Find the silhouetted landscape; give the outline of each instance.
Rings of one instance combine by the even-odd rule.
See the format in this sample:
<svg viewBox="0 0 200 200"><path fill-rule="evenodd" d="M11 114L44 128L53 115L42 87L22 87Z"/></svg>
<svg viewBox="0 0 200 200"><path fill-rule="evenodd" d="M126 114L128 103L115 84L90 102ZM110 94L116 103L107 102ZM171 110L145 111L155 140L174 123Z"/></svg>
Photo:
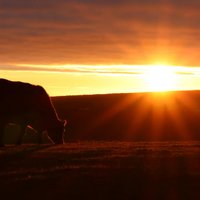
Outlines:
<svg viewBox="0 0 200 200"><path fill-rule="evenodd" d="M110 199L198 199L200 195L199 189L200 181L200 91L176 91L178 92L158 93L109 94L103 95L96 95L52 97L52 101L60 118L68 120L67 131L64 145L50 145L47 138L43 138L44 145L32 144L36 143L35 134L29 129L23 139L23 145L17 146L10 144L15 141L19 127L11 125L6 128L5 139L7 146L0 148L0 175L1 197L9 199L19 198L24 199Z"/></svg>
<svg viewBox="0 0 200 200"><path fill-rule="evenodd" d="M175 91L177 92L157 93L143 93L117 94L95 95L77 96L57 97L53 97L52 100L61 118L68 120L68 124L66 140L122 140L145 141L188 140L200 140L200 91Z"/></svg>
<svg viewBox="0 0 200 200"><path fill-rule="evenodd" d="M0 189L0 200L128 200L200 200L200 0L61 0L0 0Z"/></svg>
<svg viewBox="0 0 200 200"><path fill-rule="evenodd" d="M65 142L84 140L105 140L109 141L116 140L120 141L124 140L133 141L177 141L200 140L200 91L175 91L177 92L157 93L136 93L93 95L74 96L52 97L52 101L60 118L68 120L65 138ZM15 126L7 127L7 132L5 140L12 143L15 140L19 127ZM26 131L30 133L24 136L24 142L32 143L35 139L31 129Z"/></svg>

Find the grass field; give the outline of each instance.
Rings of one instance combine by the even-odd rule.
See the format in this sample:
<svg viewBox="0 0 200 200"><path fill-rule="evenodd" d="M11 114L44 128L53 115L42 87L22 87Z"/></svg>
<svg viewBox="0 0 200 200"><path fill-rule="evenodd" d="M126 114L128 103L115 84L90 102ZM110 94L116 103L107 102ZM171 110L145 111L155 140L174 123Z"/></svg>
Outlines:
<svg viewBox="0 0 200 200"><path fill-rule="evenodd" d="M119 199L124 200L131 199L156 200L154 199L169 200L185 199L187 200L200 199L200 112L200 91L195 91L171 92L162 97L152 93L122 94L75 96L57 97L51 98L60 118L68 120L67 131L65 137L66 145L51 145L44 134L43 145L37 145L37 134L28 128L24 137L22 146L14 146L19 134L20 126L6 126L4 141L6 146L0 149L0 199L19 199L34 200L43 199L96 200Z"/></svg>
<svg viewBox="0 0 200 200"><path fill-rule="evenodd" d="M14 146L8 145L0 149L0 193L1 199L71 199L111 199L184 199L199 199L200 195L200 142L123 142L83 141L81 142L73 142L58 146L50 145L30 145Z"/></svg>

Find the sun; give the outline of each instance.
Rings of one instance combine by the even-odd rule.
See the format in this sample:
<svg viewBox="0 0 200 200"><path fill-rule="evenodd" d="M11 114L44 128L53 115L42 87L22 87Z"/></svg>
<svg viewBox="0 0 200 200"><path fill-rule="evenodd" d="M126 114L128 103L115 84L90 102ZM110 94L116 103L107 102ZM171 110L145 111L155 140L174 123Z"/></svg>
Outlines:
<svg viewBox="0 0 200 200"><path fill-rule="evenodd" d="M148 91L164 91L175 90L176 88L176 74L172 66L162 65L151 65L153 66L148 66L143 75Z"/></svg>

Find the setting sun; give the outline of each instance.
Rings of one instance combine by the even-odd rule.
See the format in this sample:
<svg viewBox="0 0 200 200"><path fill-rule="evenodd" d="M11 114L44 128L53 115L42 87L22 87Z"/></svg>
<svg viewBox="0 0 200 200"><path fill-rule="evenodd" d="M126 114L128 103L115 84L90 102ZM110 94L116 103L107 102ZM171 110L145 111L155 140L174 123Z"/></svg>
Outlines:
<svg viewBox="0 0 200 200"><path fill-rule="evenodd" d="M144 81L146 82L148 90L153 91L166 91L176 89L176 74L172 67L171 66L159 65L152 65L154 66L149 66L147 70L144 73Z"/></svg>

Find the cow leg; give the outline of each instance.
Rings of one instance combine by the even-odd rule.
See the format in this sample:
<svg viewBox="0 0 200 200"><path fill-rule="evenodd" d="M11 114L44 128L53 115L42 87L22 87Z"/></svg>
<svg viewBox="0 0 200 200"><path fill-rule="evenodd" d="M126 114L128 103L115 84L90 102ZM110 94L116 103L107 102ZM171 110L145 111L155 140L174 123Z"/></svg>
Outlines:
<svg viewBox="0 0 200 200"><path fill-rule="evenodd" d="M42 140L43 132L44 131L40 130L38 132L38 144L42 144Z"/></svg>
<svg viewBox="0 0 200 200"><path fill-rule="evenodd" d="M31 127L35 130L37 139L37 143L40 144L42 144L42 140L44 128L42 125L41 127L40 120L38 120L36 121L35 119L34 123L31 123Z"/></svg>
<svg viewBox="0 0 200 200"><path fill-rule="evenodd" d="M27 125L26 124L22 124L24 125L21 125L19 136L17 140L16 145L21 145L22 143L22 139L25 133Z"/></svg>

